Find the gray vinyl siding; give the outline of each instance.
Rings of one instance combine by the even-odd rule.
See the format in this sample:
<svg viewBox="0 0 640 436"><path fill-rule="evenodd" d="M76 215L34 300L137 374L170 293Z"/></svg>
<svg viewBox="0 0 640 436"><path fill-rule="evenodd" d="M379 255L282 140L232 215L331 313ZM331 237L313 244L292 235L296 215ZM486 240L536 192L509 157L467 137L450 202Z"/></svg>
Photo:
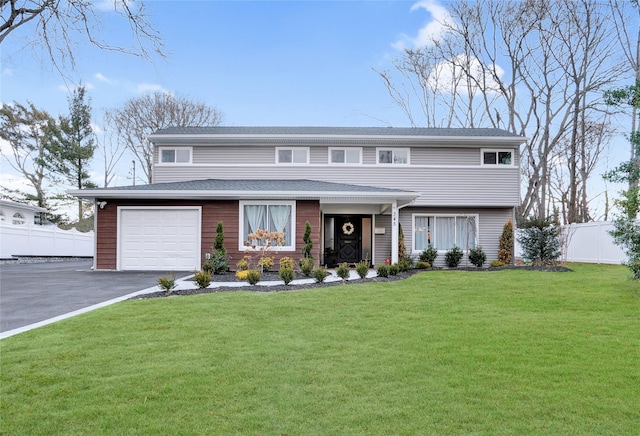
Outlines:
<svg viewBox="0 0 640 436"><path fill-rule="evenodd" d="M476 206L480 207L503 206L515 206L519 204L519 172L517 167L497 167L466 166L437 167L409 165L398 166L390 165L330 166L332 165L293 165L289 166L267 165L254 165L249 167L242 165L198 166L155 166L154 183L160 183L214 178L225 179L261 179L267 175L284 179L307 179L359 185L399 189L420 192L421 196L414 203L418 206Z"/></svg>
<svg viewBox="0 0 640 436"><path fill-rule="evenodd" d="M391 215L375 215L374 220L374 227L382 227L386 230L384 235L374 235L374 255L373 264L376 265L384 263L386 258L391 256Z"/></svg>
<svg viewBox="0 0 640 436"><path fill-rule="evenodd" d="M412 218L414 214L471 215L478 215L478 245L482 247L487 256L487 264L491 261L497 259L499 240L504 226L508 220L513 218L513 208L438 208L416 207L408 207L401 210L399 220L403 230L407 252L412 254L413 257L417 258L420 252L412 252L413 238ZM434 266L444 266L444 252L440 252ZM465 254L463 262L468 260Z"/></svg>

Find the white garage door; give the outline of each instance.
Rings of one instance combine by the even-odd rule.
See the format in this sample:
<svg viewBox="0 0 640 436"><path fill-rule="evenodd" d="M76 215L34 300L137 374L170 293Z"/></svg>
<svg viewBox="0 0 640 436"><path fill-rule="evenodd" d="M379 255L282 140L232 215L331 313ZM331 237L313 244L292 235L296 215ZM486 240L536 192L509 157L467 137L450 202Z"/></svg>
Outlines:
<svg viewBox="0 0 640 436"><path fill-rule="evenodd" d="M200 268L200 208L147 208L143 209L125 208L119 208L119 270L156 270L179 271L193 271Z"/></svg>

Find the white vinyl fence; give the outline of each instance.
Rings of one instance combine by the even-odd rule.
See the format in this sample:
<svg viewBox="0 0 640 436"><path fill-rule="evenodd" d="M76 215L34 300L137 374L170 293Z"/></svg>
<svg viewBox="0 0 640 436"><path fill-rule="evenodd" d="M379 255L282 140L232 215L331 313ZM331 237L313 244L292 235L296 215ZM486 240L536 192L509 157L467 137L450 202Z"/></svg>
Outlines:
<svg viewBox="0 0 640 436"><path fill-rule="evenodd" d="M13 256L68 256L91 257L94 253L94 231L83 233L74 229L68 230L62 230L53 225L15 225L0 223L0 259L9 259Z"/></svg>
<svg viewBox="0 0 640 436"><path fill-rule="evenodd" d="M571 262L599 263L610 264L620 264L628 260L621 248L614 244L612 236L607 232L613 229L613 222L606 222L597 222L574 224L563 226L563 237L567 238L566 250L563 254L564 260ZM522 251L517 241L517 235L516 233L515 252L517 257L522 257Z"/></svg>

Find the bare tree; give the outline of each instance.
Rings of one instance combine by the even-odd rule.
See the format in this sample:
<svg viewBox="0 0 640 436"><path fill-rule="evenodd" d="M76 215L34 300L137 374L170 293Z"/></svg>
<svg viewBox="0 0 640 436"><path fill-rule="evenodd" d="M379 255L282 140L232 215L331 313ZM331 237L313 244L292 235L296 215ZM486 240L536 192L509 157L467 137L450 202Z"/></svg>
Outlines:
<svg viewBox="0 0 640 436"><path fill-rule="evenodd" d="M29 34L28 40L30 44L42 47L55 67L59 70L67 63L74 67L75 38L81 35L91 44L101 49L117 51L150 59L153 53L163 57L163 43L158 33L149 23L143 1L117 0L98 2L82 0L0 0L0 44L11 34L21 28ZM103 13L114 12L127 22L131 31L133 45L123 46L110 43L103 38Z"/></svg>
<svg viewBox="0 0 640 436"><path fill-rule="evenodd" d="M611 15L606 7L596 0L571 0L506 2L501 0L488 0L481 2L458 0L449 5L450 20L440 23L448 29L441 38L428 46L406 51L394 65L394 70L380 73L387 90L405 113L412 113L410 125L477 127L499 127L529 138L521 150L524 193L519 213L521 217L536 216L543 218L550 214L553 157L569 137L573 156L578 156L587 149L580 130L601 102L601 91L626 70L618 61ZM577 176L586 170L576 164L571 173L574 182L587 184ZM423 104L425 117L418 119L415 115L416 100ZM580 188L569 192L568 201L577 201ZM435 66L447 66L447 75L438 74ZM577 220L575 210L569 214ZM455 80L443 81L446 76Z"/></svg>
<svg viewBox="0 0 640 436"><path fill-rule="evenodd" d="M11 147L11 155L5 157L10 166L24 177L35 190L35 195L19 192L25 199L35 201L39 207L48 207L45 186L47 171L44 157L51 138L50 126L56 122L46 111L39 110L31 102L26 106L15 103L11 105L5 103L0 110L0 137L8 142Z"/></svg>
<svg viewBox="0 0 640 436"><path fill-rule="evenodd" d="M119 162L124 155L127 149L123 143L116 134L114 125L112 126L107 116L105 120L103 133L97 141L97 147L100 154L101 154L103 166L103 174L104 178L103 183L103 187L108 187L112 182L116 175L116 169Z"/></svg>
<svg viewBox="0 0 640 436"><path fill-rule="evenodd" d="M211 107L201 102L193 101L183 97L175 97L170 94L161 92L153 92L127 101L122 108L114 109L107 112L106 116L110 124L114 126L118 137L135 156L140 163L148 182L151 183L153 158L153 148L147 139L148 135L160 129L168 127L205 126L214 126L219 125L222 119L222 114L215 107Z"/></svg>

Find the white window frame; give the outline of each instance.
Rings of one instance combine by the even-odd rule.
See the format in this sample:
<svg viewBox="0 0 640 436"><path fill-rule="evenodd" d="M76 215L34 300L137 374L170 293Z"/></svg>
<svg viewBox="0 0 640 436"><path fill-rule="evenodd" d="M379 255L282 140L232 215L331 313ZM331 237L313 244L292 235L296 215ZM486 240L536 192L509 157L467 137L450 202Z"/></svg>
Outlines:
<svg viewBox="0 0 640 436"><path fill-rule="evenodd" d="M296 251L296 201L277 201L279 200L261 201L242 200L239 202L238 247L239 251L259 251L259 248L246 247L245 242L244 215L244 208L246 205L287 206L291 206L291 233L290 238L291 244L286 246L274 246L269 249L269 251L281 252L292 251Z"/></svg>
<svg viewBox="0 0 640 436"><path fill-rule="evenodd" d="M361 165L363 157L363 147L328 147L328 163L331 165ZM332 161L332 151L345 151L345 162L336 162ZM354 151L355 149L359 154L358 158L358 162L346 162L347 151Z"/></svg>
<svg viewBox="0 0 640 436"><path fill-rule="evenodd" d="M193 147L159 147L158 152L158 165L170 165L174 166L179 165L191 165L193 161ZM188 162L163 162L162 155L163 151L167 151L169 150L175 152L175 158L177 158L178 151L182 151L186 150L189 151L189 158Z"/></svg>
<svg viewBox="0 0 640 436"><path fill-rule="evenodd" d="M276 147L275 152L275 160L276 164L281 165L308 165L310 162L310 147ZM288 150L292 152L292 162L279 162L279 152ZM300 151L304 150L306 154L306 162L293 162L293 155L295 151Z"/></svg>
<svg viewBox="0 0 640 436"><path fill-rule="evenodd" d="M412 239L411 243L412 251L412 255L418 255L424 250L416 248L416 218L422 218L426 217L430 218L434 218L433 227L431 237L432 241L431 245L435 247L439 254L446 253L449 249L439 248L437 242L436 222L438 218L461 218L466 219L473 216L475 223L475 247L479 247L479 231L480 225L479 218L479 214L467 213L469 214L444 214L422 213L412 213ZM464 247L459 247L466 254L468 250ZM457 226L454 227L457 232ZM457 234L455 239L457 240Z"/></svg>
<svg viewBox="0 0 640 436"><path fill-rule="evenodd" d="M376 147L376 163L379 165L410 165L410 148L386 147ZM380 151L392 151L392 163L380 163ZM407 163L395 163L395 153L401 151L406 151L407 157Z"/></svg>
<svg viewBox="0 0 640 436"><path fill-rule="evenodd" d="M515 149L481 149L480 158L482 166L493 167L505 167L509 168L515 166ZM503 153L507 152L511 154L511 164L501 164L498 159L499 153ZM484 157L485 153L495 153L496 157L496 163L494 164L489 163L485 163Z"/></svg>

